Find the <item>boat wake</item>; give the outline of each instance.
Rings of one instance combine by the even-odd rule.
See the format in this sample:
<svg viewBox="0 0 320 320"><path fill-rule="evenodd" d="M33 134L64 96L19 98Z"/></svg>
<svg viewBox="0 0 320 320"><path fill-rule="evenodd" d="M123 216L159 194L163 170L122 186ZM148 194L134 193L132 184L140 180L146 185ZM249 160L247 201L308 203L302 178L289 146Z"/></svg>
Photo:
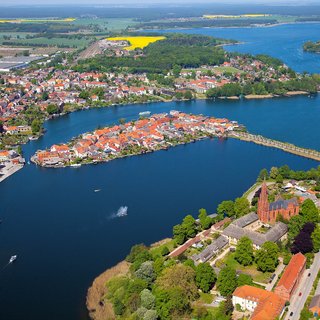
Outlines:
<svg viewBox="0 0 320 320"><path fill-rule="evenodd" d="M127 206L121 206L116 213L113 213L110 217L110 219L113 219L122 217L127 216L128 208Z"/></svg>

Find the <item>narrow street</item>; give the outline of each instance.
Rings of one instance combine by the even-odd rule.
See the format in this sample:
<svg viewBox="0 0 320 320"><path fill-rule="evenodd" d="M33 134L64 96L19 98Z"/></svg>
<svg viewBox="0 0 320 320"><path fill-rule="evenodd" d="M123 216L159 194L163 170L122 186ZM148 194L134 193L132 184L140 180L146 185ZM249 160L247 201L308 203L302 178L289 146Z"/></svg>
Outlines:
<svg viewBox="0 0 320 320"><path fill-rule="evenodd" d="M320 268L320 251L315 256L314 261L310 269L305 270L305 271L299 285L294 294L291 300L288 312L284 320L300 320L300 314L303 308L309 294L312 288L312 286L316 278L318 272ZM299 294L301 291L302 295L300 297ZM292 316L289 315L293 312ZM309 278L308 276L309 272L310 274Z"/></svg>

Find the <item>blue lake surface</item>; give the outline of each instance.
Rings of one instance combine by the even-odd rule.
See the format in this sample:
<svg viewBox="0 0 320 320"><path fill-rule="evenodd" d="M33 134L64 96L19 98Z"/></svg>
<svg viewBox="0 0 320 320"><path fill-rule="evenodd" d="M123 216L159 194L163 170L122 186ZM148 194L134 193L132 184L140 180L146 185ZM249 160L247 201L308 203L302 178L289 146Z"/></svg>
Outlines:
<svg viewBox="0 0 320 320"><path fill-rule="evenodd" d="M229 39L239 40L242 44L225 46L228 51L255 54L267 54L271 56L276 57L284 61L290 67L299 72L303 72L320 73L320 54L304 52L302 47L304 42L309 41L318 41L320 37L320 23L300 23L298 24L286 24L269 27L228 28L206 28L184 29L171 29L157 31L161 33L175 32L199 34Z"/></svg>
<svg viewBox="0 0 320 320"><path fill-rule="evenodd" d="M196 215L199 208L205 207L209 213L215 212L217 203L240 196L255 180L261 168L287 164L294 169L307 169L317 166L318 162L285 153L281 151L231 139L226 140L210 139L146 155L116 160L105 164L83 166L78 169L45 169L29 165L0 184L0 216L3 220L0 229L0 319L65 320L87 319L85 304L86 291L96 276L125 257L132 245L141 242L148 244L171 235L172 226L180 222L186 214ZM98 126L116 123L120 118L137 119L139 112L149 110L153 113L166 112L173 109L191 113L211 115L236 120L245 125L250 132L320 150L320 96L314 98L302 97L283 99L239 101L202 101L129 105L76 112L46 123L47 132L45 136L24 146L24 154L28 158L38 149L48 147L54 143L64 142L83 132L93 130ZM120 206L128 206L128 216L115 219L111 218ZM19 254L15 264L5 267L11 254ZM296 31L292 30L291 37L298 33L301 25L296 25ZM259 28L271 32L275 28ZM216 29L217 35L224 30ZM102 189L97 194L93 189Z"/></svg>

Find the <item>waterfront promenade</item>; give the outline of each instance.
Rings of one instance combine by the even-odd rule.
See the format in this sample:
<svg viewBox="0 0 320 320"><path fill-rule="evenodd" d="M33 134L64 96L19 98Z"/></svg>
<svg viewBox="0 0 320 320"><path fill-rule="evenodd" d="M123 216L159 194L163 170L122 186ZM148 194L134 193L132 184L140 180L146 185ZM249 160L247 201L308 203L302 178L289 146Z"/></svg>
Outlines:
<svg viewBox="0 0 320 320"><path fill-rule="evenodd" d="M264 146L276 148L293 154L311 159L318 161L320 161L320 152L315 150L309 149L304 148L293 145L295 144L288 143L266 138L260 135L256 135L244 132L237 132L233 131L232 133L227 135L232 138L236 138L244 141L253 142L257 144L264 145Z"/></svg>
<svg viewBox="0 0 320 320"><path fill-rule="evenodd" d="M18 171L23 168L23 164L19 165L14 165L9 168L7 170L3 170L1 171L0 169L0 183Z"/></svg>

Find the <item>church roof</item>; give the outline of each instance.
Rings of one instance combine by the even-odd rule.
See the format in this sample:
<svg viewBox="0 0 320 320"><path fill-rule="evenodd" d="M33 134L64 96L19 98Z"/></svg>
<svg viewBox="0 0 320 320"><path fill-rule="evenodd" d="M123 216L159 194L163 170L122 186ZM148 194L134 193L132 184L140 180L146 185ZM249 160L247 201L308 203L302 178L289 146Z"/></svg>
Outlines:
<svg viewBox="0 0 320 320"><path fill-rule="evenodd" d="M297 199L297 198L293 198L288 200L280 199L279 199L271 203L270 202L269 208L270 212L272 210L287 209L289 205L289 204L293 204L295 207L299 205Z"/></svg>

